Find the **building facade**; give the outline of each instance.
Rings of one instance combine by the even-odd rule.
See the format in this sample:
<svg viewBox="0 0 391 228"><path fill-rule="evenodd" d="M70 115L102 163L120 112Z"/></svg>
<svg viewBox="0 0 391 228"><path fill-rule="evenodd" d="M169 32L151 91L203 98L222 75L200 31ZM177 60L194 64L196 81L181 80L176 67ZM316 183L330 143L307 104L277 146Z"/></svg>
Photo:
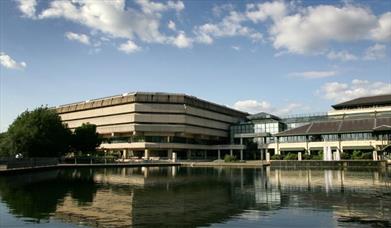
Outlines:
<svg viewBox="0 0 391 228"><path fill-rule="evenodd" d="M122 157L143 157L147 159L154 157L164 157L171 158L174 151L179 158L192 157L198 158L213 157L219 155L222 150L231 152L235 151L243 151L244 145L229 145L229 127L233 124L245 119L248 114L220 105L182 94L137 92L59 106L56 109L63 121L71 130L85 123L95 124L98 132L104 139L100 149L109 152L121 153Z"/></svg>
<svg viewBox="0 0 391 228"><path fill-rule="evenodd" d="M350 154L356 150L371 152L374 160L379 159L379 155L384 155L390 152L391 134L391 94L359 98L332 106L332 110L327 113L320 113L280 117L264 112L253 115L183 94L137 92L64 105L55 108L63 120L72 130L84 123L89 123L97 125L97 132L105 139L99 148L104 151L120 153L123 158L135 157L152 158L172 158L174 152L181 159L220 159L226 154L236 155L240 160L249 159L269 159L273 154L282 155L290 153L305 154L309 155L331 153L327 159L339 160L345 154Z"/></svg>

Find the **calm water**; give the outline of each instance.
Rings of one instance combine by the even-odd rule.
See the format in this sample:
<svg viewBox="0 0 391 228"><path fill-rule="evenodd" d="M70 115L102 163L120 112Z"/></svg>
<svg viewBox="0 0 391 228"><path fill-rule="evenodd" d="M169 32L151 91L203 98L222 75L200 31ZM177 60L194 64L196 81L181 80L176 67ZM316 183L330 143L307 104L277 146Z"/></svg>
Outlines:
<svg viewBox="0 0 391 228"><path fill-rule="evenodd" d="M357 171L321 170L241 169L168 167L162 168L152 168L93 168L56 170L5 177L0 177L0 227L127 227L131 226L154 227L169 226L190 227L304 227L391 227L391 172L384 170Z"/></svg>

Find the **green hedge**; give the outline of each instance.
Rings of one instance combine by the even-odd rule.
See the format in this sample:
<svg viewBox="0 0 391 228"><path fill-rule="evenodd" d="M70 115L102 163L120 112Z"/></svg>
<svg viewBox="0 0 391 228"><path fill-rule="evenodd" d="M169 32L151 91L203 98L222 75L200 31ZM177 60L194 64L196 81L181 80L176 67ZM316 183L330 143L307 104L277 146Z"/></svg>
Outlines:
<svg viewBox="0 0 391 228"><path fill-rule="evenodd" d="M227 162L233 162L237 161L237 160L236 156L226 155L225 154L224 161Z"/></svg>

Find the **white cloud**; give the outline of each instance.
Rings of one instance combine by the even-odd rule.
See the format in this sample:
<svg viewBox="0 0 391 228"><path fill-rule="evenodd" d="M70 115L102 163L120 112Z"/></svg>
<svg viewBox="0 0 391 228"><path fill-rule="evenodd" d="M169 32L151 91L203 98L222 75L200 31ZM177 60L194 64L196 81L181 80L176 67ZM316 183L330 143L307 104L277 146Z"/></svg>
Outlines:
<svg viewBox="0 0 391 228"><path fill-rule="evenodd" d="M251 28L241 24L248 19L242 14L235 11L230 11L228 15L223 18L220 22L216 23L207 23L203 25L195 27L194 32L196 35L195 41L202 43L209 44L213 43L214 39L217 38L228 37L241 36L250 38L253 41L258 41L262 40L262 34Z"/></svg>
<svg viewBox="0 0 391 228"><path fill-rule="evenodd" d="M141 49L137 44L136 45L133 41L129 40L125 43L121 44L118 48L118 50L119 50L127 54L129 54L137 52L141 50Z"/></svg>
<svg viewBox="0 0 391 228"><path fill-rule="evenodd" d="M167 4L162 3L158 2L153 2L149 0L136 0L136 3L140 5L142 9L142 11L148 14L153 14L169 10L174 10L178 12L183 10L185 7L183 3L184 2L179 1L173 2L175 1L168 1Z"/></svg>
<svg viewBox="0 0 391 228"><path fill-rule="evenodd" d="M265 101L249 100L240 100L242 101L238 101L232 106L236 109L247 112L252 113L263 112L267 112L271 110L271 108L272 108L270 103Z"/></svg>
<svg viewBox="0 0 391 228"><path fill-rule="evenodd" d="M168 23L167 27L171 30L176 31L176 25L174 21L170 20Z"/></svg>
<svg viewBox="0 0 391 228"><path fill-rule="evenodd" d="M364 56L364 60L375 60L384 58L386 55L386 45L376 44L368 48L365 52Z"/></svg>
<svg viewBox="0 0 391 228"><path fill-rule="evenodd" d="M178 35L172 40L172 44L179 48L187 48L192 46L192 40L186 36L186 34L182 31L180 31Z"/></svg>
<svg viewBox="0 0 391 228"><path fill-rule="evenodd" d="M23 69L28 65L24 62L19 62L19 63L10 57L10 56L3 52L0 52L0 64L6 68L11 69Z"/></svg>
<svg viewBox="0 0 391 228"><path fill-rule="evenodd" d="M230 47L236 51L240 51L241 50L240 46L232 46Z"/></svg>
<svg viewBox="0 0 391 228"><path fill-rule="evenodd" d="M375 27L378 19L367 9L348 5L340 8L335 6L327 5L320 5L315 7L307 7L301 12L294 15L287 16L277 21L272 27L270 31L272 36L273 46L277 49L286 49L294 53L306 54L321 53L326 49L330 42L334 41L339 42L346 42L359 40L368 38L371 29Z"/></svg>
<svg viewBox="0 0 391 228"><path fill-rule="evenodd" d="M331 100L335 102L341 102L359 97L391 93L391 84L389 83L378 81L372 81L355 79L350 83L330 82L323 85L318 92L320 96L328 100Z"/></svg>
<svg viewBox="0 0 391 228"><path fill-rule="evenodd" d="M248 4L247 7L246 15L249 19L255 23L264 21L270 17L274 20L276 21L280 19L286 15L288 10L287 7L284 2L280 1L275 1L271 2L267 2L260 4Z"/></svg>
<svg viewBox="0 0 391 228"><path fill-rule="evenodd" d="M170 44L179 37L172 36L168 36L160 32L160 21L164 12L171 11L179 12L184 9L184 5L182 1L153 2L149 0L138 0L134 2L140 7L140 9L125 6L125 0L104 0L100 1L80 0L67 1L57 0L50 2L48 7L40 12L37 17L38 19L61 18L77 23L79 23L89 28L97 34L96 30L105 34L105 36L111 39L120 38L125 38L133 41L137 39L143 42L151 43ZM84 40L81 42L86 42L86 39L79 37ZM179 38L184 38L181 33ZM75 40L81 40L74 37Z"/></svg>
<svg viewBox="0 0 391 228"><path fill-rule="evenodd" d="M37 1L35 0L18 0L18 7L21 12L22 12L25 17L34 18L35 18L35 16Z"/></svg>
<svg viewBox="0 0 391 228"><path fill-rule="evenodd" d="M289 76L305 78L306 79L315 79L331 77L337 75L337 72L335 71L306 71L304 72L300 72L290 73Z"/></svg>
<svg viewBox="0 0 391 228"><path fill-rule="evenodd" d="M88 36L84 34L80 34L71 32L67 32L66 31L65 36L68 40L76 41L79 42L83 44L90 45L90 40L89 36Z"/></svg>
<svg viewBox="0 0 391 228"><path fill-rule="evenodd" d="M332 51L327 54L327 58L332 60L349 61L353 61L358 59L359 58L355 55L347 51L342 51L336 52Z"/></svg>
<svg viewBox="0 0 391 228"><path fill-rule="evenodd" d="M252 114L261 112L265 112L277 115L284 115L289 114L300 111L305 109L305 107L301 104L293 102L286 104L282 107L276 107L272 106L269 102L260 100L262 101L253 100L249 99L251 100L243 100L235 102L233 106L233 108L250 113Z"/></svg>
<svg viewBox="0 0 391 228"><path fill-rule="evenodd" d="M374 29L372 31L372 35L373 39L378 40L376 41L391 42L391 12L387 12L380 17L378 21L378 26Z"/></svg>

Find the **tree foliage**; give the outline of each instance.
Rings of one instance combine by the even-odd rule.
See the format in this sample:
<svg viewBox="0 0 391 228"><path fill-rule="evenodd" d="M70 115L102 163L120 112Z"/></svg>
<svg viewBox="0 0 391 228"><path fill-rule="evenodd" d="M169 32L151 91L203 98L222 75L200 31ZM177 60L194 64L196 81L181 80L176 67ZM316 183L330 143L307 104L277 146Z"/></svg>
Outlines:
<svg viewBox="0 0 391 228"><path fill-rule="evenodd" d="M26 157L54 157L59 156L68 151L69 147L71 132L61 121L60 116L53 110L46 107L39 107L32 111L26 111L19 115L16 119L10 126L6 134L1 140L2 150L4 155L12 156L16 154L22 154Z"/></svg>
<svg viewBox="0 0 391 228"><path fill-rule="evenodd" d="M94 153L95 152L97 147L101 144L102 140L98 133L96 131L96 125L87 123L83 123L81 126L76 128L73 134L72 141L72 148L75 150L84 154L90 153Z"/></svg>

